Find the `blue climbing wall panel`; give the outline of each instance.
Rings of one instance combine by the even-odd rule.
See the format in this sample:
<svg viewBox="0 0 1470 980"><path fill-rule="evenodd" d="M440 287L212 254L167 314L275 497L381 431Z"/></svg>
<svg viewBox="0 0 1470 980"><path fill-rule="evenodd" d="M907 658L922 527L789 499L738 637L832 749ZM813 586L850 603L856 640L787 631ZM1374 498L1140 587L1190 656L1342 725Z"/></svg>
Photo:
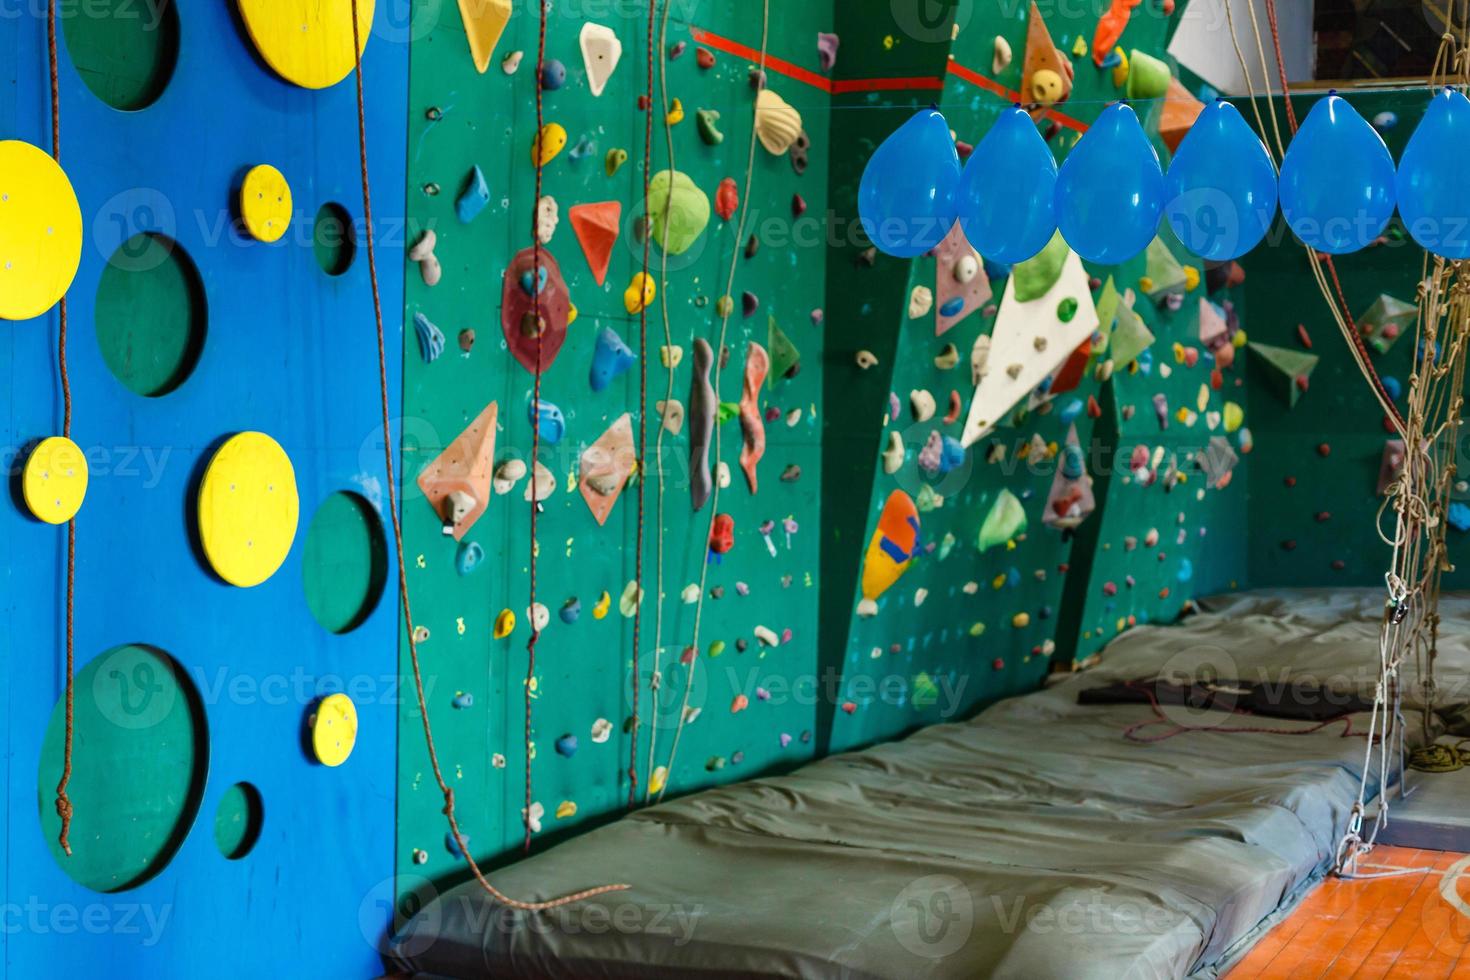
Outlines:
<svg viewBox="0 0 1470 980"><path fill-rule="evenodd" d="M64 163L77 192L86 227L80 270L71 290L70 370L75 397L74 439L89 453L92 485L78 521L76 649L79 667L123 643L149 644L173 656L202 702L209 746L201 804L173 860L142 886L106 895L73 882L53 858L39 819L53 805L37 770L49 718L63 691L65 531L33 521L13 499L0 509L0 571L6 628L0 641L0 699L5 706L7 796L0 813L5 879L1 939L7 976L81 975L148 976L375 975L392 893L397 681L395 584L358 630L334 636L312 619L303 592L302 545L314 511L331 493L349 489L385 507L375 339L364 249L341 277L327 277L312 254L313 217L326 201L361 215L352 79L315 93L285 83L258 58L230 3L178 0L181 40L176 70L156 104L127 114L103 104L80 80L63 43L60 51ZM102 361L93 323L97 284L116 245L142 231L175 239L197 266L207 299L208 329L196 370L176 391L144 399L119 383ZM246 429L267 432L291 455L302 515L291 554L272 579L248 591L223 584L208 568L193 542L189 510L203 466L223 438ZM404 2L381 2L365 59L373 176L380 240L392 255L401 244L408 48ZM5 398L0 425L11 475L20 446L60 431L61 403L56 364L57 317L0 325ZM19 17L0 17L0 137L50 146L45 21L26 4ZM230 200L244 167L267 161L292 182L294 226L275 246L243 239L231 227ZM355 753L338 769L315 764L302 744L306 720L320 694L345 689L357 703L360 727ZM242 860L225 860L211 833L221 796L239 780L259 788L264 816L259 842ZM400 403L400 317L388 321L390 404ZM389 259L381 277L385 307L402 310L401 263ZM107 683L123 683L103 669L95 692L79 688L78 707Z"/></svg>

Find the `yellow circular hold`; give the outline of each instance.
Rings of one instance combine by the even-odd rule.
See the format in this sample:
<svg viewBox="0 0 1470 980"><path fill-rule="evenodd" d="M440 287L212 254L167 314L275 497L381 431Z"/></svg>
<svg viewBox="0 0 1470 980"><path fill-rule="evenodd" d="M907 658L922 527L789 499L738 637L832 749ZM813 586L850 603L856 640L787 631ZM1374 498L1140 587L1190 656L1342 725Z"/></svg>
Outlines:
<svg viewBox="0 0 1470 980"><path fill-rule="evenodd" d="M1062 99L1065 91L1063 79L1059 73L1050 69L1042 69L1037 71L1032 75L1031 86L1031 95L1034 102L1047 106L1054 105Z"/></svg>
<svg viewBox="0 0 1470 980"><path fill-rule="evenodd" d="M83 228L79 204L69 178L48 153L26 142L0 139L0 320L27 320L46 313L62 298L74 279L80 262Z"/></svg>
<svg viewBox="0 0 1470 980"><path fill-rule="evenodd" d="M313 751L319 761L325 766L336 767L344 763L353 752L358 729L358 718L354 702L344 694L337 693L325 697L310 720L311 736Z"/></svg>
<svg viewBox="0 0 1470 980"><path fill-rule="evenodd" d="M255 431L234 435L221 446L210 461L200 486L198 500L198 525L203 550L213 569L228 583L247 589L268 580L284 561L294 540L299 514L299 501L292 463L282 448L271 437Z"/></svg>
<svg viewBox="0 0 1470 980"><path fill-rule="evenodd" d="M39 520L55 525L67 523L78 513L84 500L88 483L88 468L86 458L80 447L68 438L56 436L43 440L28 457L22 476L23 497L28 508Z"/></svg>
<svg viewBox="0 0 1470 980"><path fill-rule="evenodd" d="M241 187L239 204L243 221L250 234L259 241L270 243L278 241L288 229L292 216L292 198L290 186L283 174L274 166L262 164L251 169L246 175Z"/></svg>
<svg viewBox="0 0 1470 980"><path fill-rule="evenodd" d="M307 89L323 89L336 84L354 70L356 56L365 46L373 23L375 0L358 0L358 50L354 53L353 38L352 0L238 0L239 9L248 34L266 63L287 81Z"/></svg>

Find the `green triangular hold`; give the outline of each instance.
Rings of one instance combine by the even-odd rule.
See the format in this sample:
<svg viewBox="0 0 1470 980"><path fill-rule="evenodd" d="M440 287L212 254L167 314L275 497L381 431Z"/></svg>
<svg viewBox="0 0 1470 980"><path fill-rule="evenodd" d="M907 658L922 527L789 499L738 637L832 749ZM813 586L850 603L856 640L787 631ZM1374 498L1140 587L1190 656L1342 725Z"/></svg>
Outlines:
<svg viewBox="0 0 1470 980"><path fill-rule="evenodd" d="M1139 315L1131 307L1120 304L1110 342L1110 350L1115 369L1121 370L1137 358L1154 343L1155 337Z"/></svg>
<svg viewBox="0 0 1470 980"><path fill-rule="evenodd" d="M1183 267L1163 240L1156 236L1147 248L1145 275L1148 281L1143 291L1152 299L1157 301L1170 294L1182 294L1186 291L1187 277Z"/></svg>
<svg viewBox="0 0 1470 980"><path fill-rule="evenodd" d="M773 387L778 380L784 378L788 371L800 362L800 352L776 322L774 316L769 316L768 321L768 350L770 361L770 367L767 377L767 388Z"/></svg>
<svg viewBox="0 0 1470 980"><path fill-rule="evenodd" d="M1107 349L1114 324L1118 316L1121 298L1112 276L1108 277L1095 303L1099 321L1097 333L1101 336L1101 342L1094 345L1094 357L1102 357Z"/></svg>
<svg viewBox="0 0 1470 980"><path fill-rule="evenodd" d="M1414 326L1418 318L1417 306L1387 294L1381 294L1370 309L1359 318L1358 324L1360 331L1378 353L1387 353L1396 341Z"/></svg>
<svg viewBox="0 0 1470 980"><path fill-rule="evenodd" d="M993 547L1008 543L1027 528L1027 519L1022 505L1019 499L1007 489L1003 488L991 508L979 532L978 547L983 552Z"/></svg>
<svg viewBox="0 0 1470 980"><path fill-rule="evenodd" d="M1060 279L1065 262L1071 250L1058 231L1048 244L1037 255L1014 266L1011 273L1014 284L1014 299L1018 302L1027 302L1044 296Z"/></svg>
<svg viewBox="0 0 1470 980"><path fill-rule="evenodd" d="M1300 395L1304 389L1303 385L1319 362L1318 355L1250 341L1248 348L1260 358L1260 363L1267 368L1268 384L1289 406L1294 407Z"/></svg>

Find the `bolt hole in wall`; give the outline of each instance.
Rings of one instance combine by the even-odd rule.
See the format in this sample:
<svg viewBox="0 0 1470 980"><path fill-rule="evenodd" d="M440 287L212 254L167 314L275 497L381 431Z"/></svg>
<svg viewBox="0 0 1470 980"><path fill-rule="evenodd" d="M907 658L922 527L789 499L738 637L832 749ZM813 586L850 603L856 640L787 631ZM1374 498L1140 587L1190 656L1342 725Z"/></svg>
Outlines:
<svg viewBox="0 0 1470 980"><path fill-rule="evenodd" d="M317 510L307 532L303 562L304 589L307 603L317 621L331 633L345 634L359 627L377 606L382 596L387 576L387 551L384 531L376 512L365 498L355 493L338 491L327 498Z"/></svg>
<svg viewBox="0 0 1470 980"><path fill-rule="evenodd" d="M203 348L207 318L207 302L201 276L192 260L179 244L159 234L145 233L130 237L113 253L99 280L96 300L95 331L102 358L115 377L134 393L156 398L177 389L193 372Z"/></svg>
<svg viewBox="0 0 1470 980"><path fill-rule="evenodd" d="M326 274L333 277L341 276L350 268L355 257L357 248L355 228L351 216L343 206L332 201L320 207L315 220L313 239L314 252L319 265Z"/></svg>
<svg viewBox="0 0 1470 980"><path fill-rule="evenodd" d="M68 791L75 811L70 833L74 853L68 858L57 843L61 823L54 806L58 776L62 772L65 729L65 697L52 710L38 765L37 791L43 838L60 867L75 881L98 892L117 892L137 887L164 870L192 827L200 804L208 767L208 734L201 698L183 668L167 653L144 645L125 645L94 658L77 676L74 715L74 771Z"/></svg>
<svg viewBox="0 0 1470 980"><path fill-rule="evenodd" d="M162 94L172 76L179 54L180 24L173 0L86 0L72 3L65 0L58 5L68 55L78 75L93 94L110 106L122 111L139 111L154 103Z"/></svg>

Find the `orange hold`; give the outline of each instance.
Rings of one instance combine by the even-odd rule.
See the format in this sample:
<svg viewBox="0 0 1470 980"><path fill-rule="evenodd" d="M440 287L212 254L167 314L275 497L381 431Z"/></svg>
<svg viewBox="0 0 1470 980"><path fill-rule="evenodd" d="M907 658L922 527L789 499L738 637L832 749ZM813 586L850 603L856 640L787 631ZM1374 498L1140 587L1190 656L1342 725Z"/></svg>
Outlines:
<svg viewBox="0 0 1470 980"><path fill-rule="evenodd" d="M568 214L570 220L597 284L601 286L605 283L613 248L620 234L621 203L616 201L576 205L570 208Z"/></svg>
<svg viewBox="0 0 1470 980"><path fill-rule="evenodd" d="M721 181L717 190L715 202L715 210L722 220L729 221L739 206L739 193L737 184L733 178L727 177Z"/></svg>
<svg viewBox="0 0 1470 980"><path fill-rule="evenodd" d="M1092 48L1093 61L1100 68L1121 37L1130 19L1133 9L1139 6L1141 0L1113 0L1109 9L1100 18L1095 33Z"/></svg>

